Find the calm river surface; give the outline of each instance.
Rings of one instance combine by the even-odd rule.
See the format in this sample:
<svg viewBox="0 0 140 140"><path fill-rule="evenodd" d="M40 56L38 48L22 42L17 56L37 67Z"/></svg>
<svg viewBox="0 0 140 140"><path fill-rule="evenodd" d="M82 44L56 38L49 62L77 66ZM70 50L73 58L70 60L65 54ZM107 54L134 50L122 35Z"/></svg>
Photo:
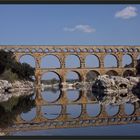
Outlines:
<svg viewBox="0 0 140 140"><path fill-rule="evenodd" d="M17 98L13 98L7 102L0 103L0 128L5 134L10 135L30 135L59 136L68 136L66 135L77 136L85 135L92 136L112 136L116 135L120 136L124 135L125 136L131 135L135 136L140 135L139 131L140 129L140 115L139 102L131 103L124 103L121 105L101 105L101 101L98 101L92 92L88 91L83 91L74 89L63 91L60 89L52 90L48 90L42 91L41 94L42 99L35 99L35 95L33 95L26 97Z"/></svg>

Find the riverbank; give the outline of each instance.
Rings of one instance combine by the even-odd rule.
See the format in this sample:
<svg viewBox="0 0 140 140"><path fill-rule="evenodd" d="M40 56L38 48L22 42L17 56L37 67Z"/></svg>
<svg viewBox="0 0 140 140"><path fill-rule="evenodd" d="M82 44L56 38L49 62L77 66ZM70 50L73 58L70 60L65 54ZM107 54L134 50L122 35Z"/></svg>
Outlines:
<svg viewBox="0 0 140 140"><path fill-rule="evenodd" d="M98 101L100 101L101 104L107 105L111 104L115 105L119 105L123 103L129 102L133 103L136 102L140 100L140 77L135 77L129 76L125 78L120 76L115 76L101 75L103 76L99 76L95 81L95 82L92 86L92 91L93 93L96 97Z"/></svg>
<svg viewBox="0 0 140 140"><path fill-rule="evenodd" d="M0 102L7 101L12 97L17 97L26 95L30 95L33 94L34 88L34 83L30 81L16 81L12 83L7 81L8 80L0 80Z"/></svg>

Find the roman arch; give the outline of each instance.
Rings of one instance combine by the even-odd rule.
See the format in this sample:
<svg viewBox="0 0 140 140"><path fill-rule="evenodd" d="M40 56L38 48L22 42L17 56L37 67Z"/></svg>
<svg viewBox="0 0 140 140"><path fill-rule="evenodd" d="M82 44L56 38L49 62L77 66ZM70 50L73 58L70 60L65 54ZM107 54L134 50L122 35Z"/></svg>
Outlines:
<svg viewBox="0 0 140 140"><path fill-rule="evenodd" d="M106 106L102 105L100 105L99 113L94 116L90 116L92 115L88 112L88 104L81 104L77 103L79 104L74 104L80 107L79 109L78 107L78 116L73 116L63 115L65 114L69 113L68 112L67 104L54 104L43 106L36 106L35 111L35 116L31 119L33 120L25 120L19 115L16 116L14 121L14 125L9 126L6 128L2 129L2 132L9 132L28 131L43 130L59 128L70 128L94 126L107 126L116 125L133 124L140 123L140 117L139 104L137 103L133 103L134 108L133 112L130 113L132 114L128 114L125 110L125 105L119 105L117 111L116 110L115 114L109 115L106 109L107 109ZM50 119L47 115L43 113L45 109L45 106L47 110L50 107L56 108L57 106L57 112L54 117ZM73 104L68 104L71 105Z"/></svg>
<svg viewBox="0 0 140 140"><path fill-rule="evenodd" d="M83 46L79 45L67 46L39 46L33 45L13 46L9 45L7 46L5 45L1 45L0 48L6 51L13 51L15 55L18 62L20 58L25 55L29 55L33 57L35 61L35 76L37 83L37 85L40 85L41 77L44 73L49 72L53 72L58 74L61 79L62 83L66 82L66 76L68 72L73 71L79 74L81 80L84 81L86 80L86 76L89 72L90 71L94 71L100 74L101 75L105 74L109 74L111 72L121 76L125 75L128 71L132 73L136 74L136 71L137 59L140 53L140 46ZM56 68L47 68L41 67L41 59L47 56L55 56L58 61L59 61L60 65L60 67ZM86 64L86 60L85 60L88 55L92 55L96 56L99 60L98 59L99 65L99 67L86 67L85 62ZM78 60L80 64L78 67L66 67L66 57L73 55L79 59L80 60ZM117 65L116 67L112 66L113 67L105 67L104 60L107 55L111 55L112 56L116 59ZM132 59L132 64L123 66L123 59L124 55L129 55Z"/></svg>

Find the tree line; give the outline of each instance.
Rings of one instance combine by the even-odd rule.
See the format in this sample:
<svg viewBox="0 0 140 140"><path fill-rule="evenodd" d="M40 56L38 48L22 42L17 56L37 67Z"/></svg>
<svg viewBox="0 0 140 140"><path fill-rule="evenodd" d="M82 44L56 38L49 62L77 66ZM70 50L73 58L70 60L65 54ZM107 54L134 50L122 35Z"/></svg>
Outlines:
<svg viewBox="0 0 140 140"><path fill-rule="evenodd" d="M11 82L15 81L16 80L28 80L32 81L34 79L32 78L35 74L35 69L28 64L27 63L23 63L17 62L15 56L13 52L9 51L10 52L5 52L4 50L0 50L0 79L7 80Z"/></svg>

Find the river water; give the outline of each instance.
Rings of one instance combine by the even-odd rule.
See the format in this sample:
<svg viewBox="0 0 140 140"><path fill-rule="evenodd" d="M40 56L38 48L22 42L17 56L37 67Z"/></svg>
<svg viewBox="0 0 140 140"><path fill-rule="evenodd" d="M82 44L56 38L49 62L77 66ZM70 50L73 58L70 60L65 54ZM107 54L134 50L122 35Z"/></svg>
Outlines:
<svg viewBox="0 0 140 140"><path fill-rule="evenodd" d="M47 89L44 91L39 91L39 98L35 96L36 93L27 97L12 98L7 102L0 103L0 126L1 132L3 132L7 135L18 135L22 136L29 135L33 135L56 136L79 136L83 135L90 136L123 136L133 135L134 136L140 135L139 131L140 129L140 116L139 101L133 103L129 102L118 105L108 105L102 104L102 101L97 100L96 96L90 91L83 91L76 89L72 89L63 91L62 89Z"/></svg>

